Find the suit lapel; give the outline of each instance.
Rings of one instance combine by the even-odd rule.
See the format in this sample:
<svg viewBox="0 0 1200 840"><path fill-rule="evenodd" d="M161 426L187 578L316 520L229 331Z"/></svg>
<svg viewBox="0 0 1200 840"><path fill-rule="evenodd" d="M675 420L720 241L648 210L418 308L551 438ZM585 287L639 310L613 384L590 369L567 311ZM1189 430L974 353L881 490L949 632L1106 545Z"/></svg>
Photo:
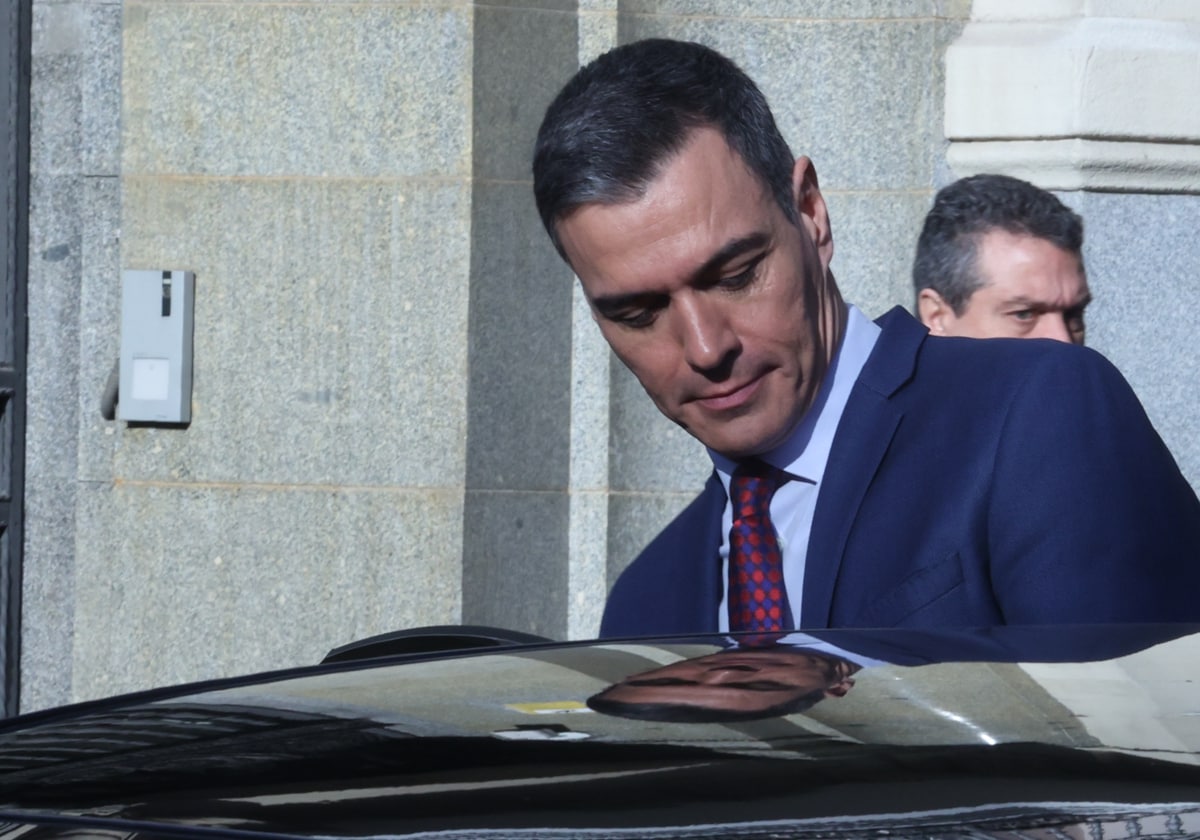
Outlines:
<svg viewBox="0 0 1200 840"><path fill-rule="evenodd" d="M727 495L715 470L710 476L702 496L705 513L700 521L704 526L696 531L695 556L682 558L687 561L689 575L681 579L689 582L685 586L695 585L696 595L683 598L680 603L685 604L687 609L696 611L689 615L688 626L714 632L718 629L717 614L724 591L724 583L721 579L720 545L722 541L721 526ZM700 574L694 574L696 561L707 562L707 568Z"/></svg>
<svg viewBox="0 0 1200 840"><path fill-rule="evenodd" d="M861 507L903 415L903 411L891 401L892 396L912 378L919 349L927 334L926 329L897 306L877 321L883 330L855 384L840 420L820 490L808 547L801 616L802 626L813 628L829 626L833 596L847 542Z"/></svg>

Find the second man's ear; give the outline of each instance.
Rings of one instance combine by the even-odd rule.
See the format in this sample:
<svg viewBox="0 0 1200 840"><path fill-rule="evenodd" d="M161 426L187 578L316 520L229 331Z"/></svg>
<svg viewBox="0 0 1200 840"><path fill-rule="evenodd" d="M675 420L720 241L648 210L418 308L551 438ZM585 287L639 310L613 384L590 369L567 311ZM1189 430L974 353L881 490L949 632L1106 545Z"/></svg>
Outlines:
<svg viewBox="0 0 1200 840"><path fill-rule="evenodd" d="M920 291L917 302L917 316L933 335L941 335L945 334L950 321L955 317L952 309L936 291L930 288L925 288Z"/></svg>

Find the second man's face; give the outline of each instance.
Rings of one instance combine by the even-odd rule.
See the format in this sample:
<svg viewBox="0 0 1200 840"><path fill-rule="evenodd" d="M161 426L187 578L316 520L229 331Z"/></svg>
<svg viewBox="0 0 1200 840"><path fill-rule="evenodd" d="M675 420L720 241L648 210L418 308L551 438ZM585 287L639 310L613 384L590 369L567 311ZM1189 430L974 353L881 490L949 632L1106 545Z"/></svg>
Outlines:
<svg viewBox="0 0 1200 840"><path fill-rule="evenodd" d="M807 159L798 160L794 181L802 225L791 224L768 190L716 130L699 128L638 200L611 205L587 204L560 221L557 231L602 332L617 356L630 368L660 410L710 448L734 459L764 453L785 440L812 403L840 337L843 305L827 269L833 249L825 207Z"/></svg>
<svg viewBox="0 0 1200 840"><path fill-rule="evenodd" d="M1085 311L1091 297L1079 259L1076 255L1044 239L997 229L983 234L976 245L975 268L984 283L969 298L961 314L957 314L930 289L923 290L918 304L921 318L934 334L979 338L1048 338L1082 345L1085 337Z"/></svg>

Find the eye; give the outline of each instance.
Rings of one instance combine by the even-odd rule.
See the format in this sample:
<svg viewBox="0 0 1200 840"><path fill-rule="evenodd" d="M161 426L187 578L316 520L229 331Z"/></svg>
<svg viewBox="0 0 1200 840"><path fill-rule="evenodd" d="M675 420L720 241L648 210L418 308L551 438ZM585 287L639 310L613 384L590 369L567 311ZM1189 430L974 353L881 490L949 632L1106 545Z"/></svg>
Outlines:
<svg viewBox="0 0 1200 840"><path fill-rule="evenodd" d="M1028 322L1034 320L1037 314L1031 309L1025 309L1014 311L1009 313L1009 316L1020 322Z"/></svg>
<svg viewBox="0 0 1200 840"><path fill-rule="evenodd" d="M610 320L630 328L639 329L650 326L654 321L658 311L647 308L629 312L619 313L610 316Z"/></svg>
<svg viewBox="0 0 1200 840"><path fill-rule="evenodd" d="M597 308L598 313L606 320L630 329L645 329L655 322L659 313L668 305L669 300L666 296L654 294L628 298L617 303L603 304Z"/></svg>
<svg viewBox="0 0 1200 840"><path fill-rule="evenodd" d="M652 678L628 679L624 681L624 685L639 687L650 687L691 686L698 684L693 680L671 677L650 677Z"/></svg>
<svg viewBox="0 0 1200 840"><path fill-rule="evenodd" d="M757 276L757 272L763 258L760 256L750 263L742 270L732 276L722 277L717 284L721 289L729 291L737 291L745 288L751 284Z"/></svg>

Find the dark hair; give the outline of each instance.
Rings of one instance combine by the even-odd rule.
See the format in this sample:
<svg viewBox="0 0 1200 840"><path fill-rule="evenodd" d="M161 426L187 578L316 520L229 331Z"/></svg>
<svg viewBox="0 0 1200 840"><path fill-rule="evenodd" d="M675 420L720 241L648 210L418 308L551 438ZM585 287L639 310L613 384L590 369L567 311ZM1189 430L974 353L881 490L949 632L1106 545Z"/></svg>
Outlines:
<svg viewBox="0 0 1200 840"><path fill-rule="evenodd" d="M587 699L587 706L594 711L607 715L637 720L688 723L716 723L746 721L777 717L802 712L813 706L825 697L825 689L820 688L767 708L751 711L720 709L680 703L623 702L614 700L607 696L616 686L612 686Z"/></svg>
<svg viewBox="0 0 1200 840"><path fill-rule="evenodd" d="M772 193L790 221L799 223L792 198L791 173L795 160L774 119L765 98L751 79L731 61L703 44L651 38L615 48L586 65L566 85L547 109L536 142L533 161L534 191L540 216L559 253L564 255L555 225L578 207L592 203L612 204L635 200L642 195L672 154L680 150L697 127L715 127Z"/></svg>
<svg viewBox="0 0 1200 840"><path fill-rule="evenodd" d="M961 179L940 190L925 220L918 242L912 272L913 285L917 293L926 288L935 290L957 315L961 315L971 296L985 281L977 272L977 245L982 236L991 230L1000 229L1013 234L1030 235L1047 241L1077 256L1082 273L1083 224L1081 218L1052 194L1020 179L996 174L982 174Z"/></svg>

